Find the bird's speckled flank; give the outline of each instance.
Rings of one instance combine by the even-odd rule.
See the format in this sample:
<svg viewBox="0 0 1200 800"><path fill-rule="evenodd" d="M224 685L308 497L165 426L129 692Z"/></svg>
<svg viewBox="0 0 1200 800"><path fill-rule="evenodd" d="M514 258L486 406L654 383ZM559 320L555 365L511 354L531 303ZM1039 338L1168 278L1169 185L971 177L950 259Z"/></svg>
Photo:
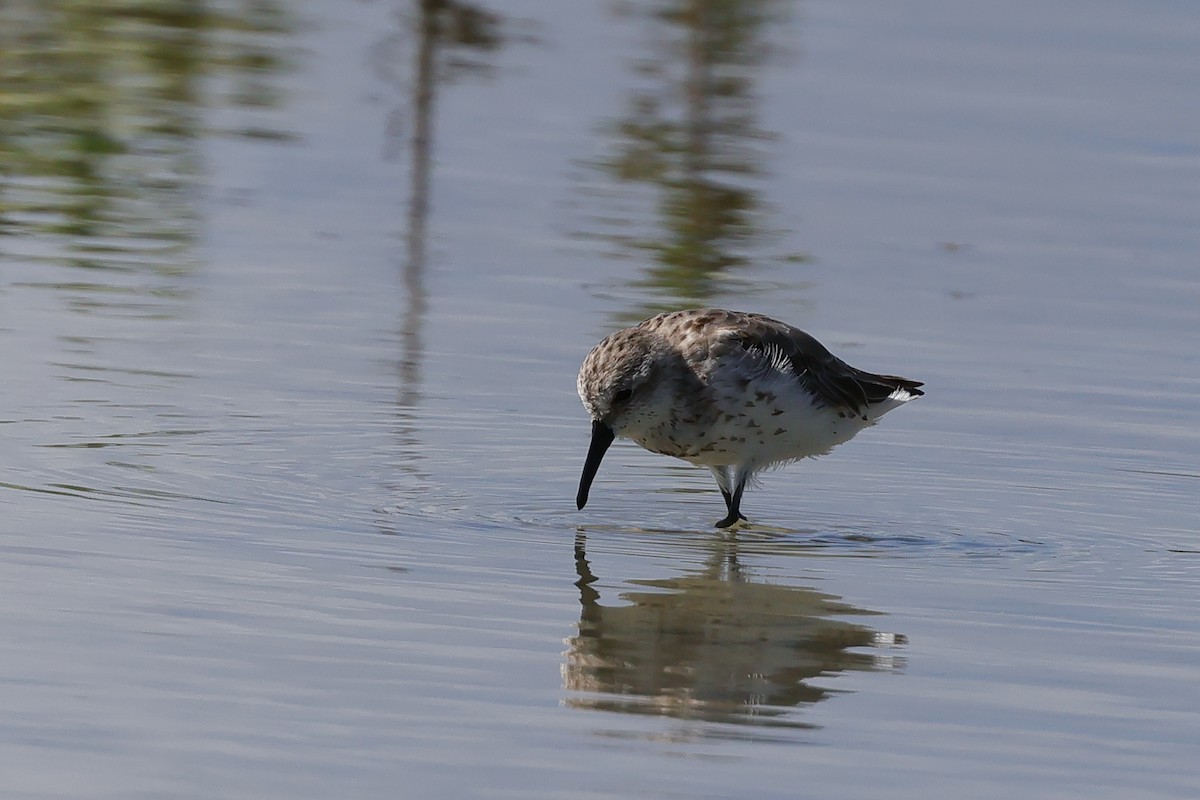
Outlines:
<svg viewBox="0 0 1200 800"><path fill-rule="evenodd" d="M601 458L614 437L629 438L648 450L711 468L730 512L717 526L725 527L741 520L740 500L747 481L760 470L802 458L824 454L878 420L884 413L922 394L919 381L861 371L836 358L817 340L797 328L758 314L706 308L665 313L607 336L587 355L578 375L578 392L594 424L592 441L576 501L582 509Z"/></svg>

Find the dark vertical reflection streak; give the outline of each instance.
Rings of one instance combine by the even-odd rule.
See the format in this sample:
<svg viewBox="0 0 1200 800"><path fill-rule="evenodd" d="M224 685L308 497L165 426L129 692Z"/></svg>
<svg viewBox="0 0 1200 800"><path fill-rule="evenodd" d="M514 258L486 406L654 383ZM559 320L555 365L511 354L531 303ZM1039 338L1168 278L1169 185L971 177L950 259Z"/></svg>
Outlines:
<svg viewBox="0 0 1200 800"><path fill-rule="evenodd" d="M412 13L406 13L407 3L398 7L395 16L402 30L386 38L377 49L377 68L383 77L404 72L394 63L403 60L404 26L415 31L413 69L406 92L401 77L384 77L398 83L402 96L407 96L407 112L402 108L393 113L389 128L400 129L406 120L411 124L406 246L402 278L406 294L406 307L400 323L401 354L399 367L400 389L399 408L413 410L420 402L420 374L423 357L423 325L428 306L425 278L427 266L427 233L431 209L433 151L435 140L435 120L439 87L464 74L487 75L492 71L489 59L504 43L500 16L480 6L448 0L416 0ZM397 151L389 142L384 154ZM388 131L394 139L397 131Z"/></svg>
<svg viewBox="0 0 1200 800"><path fill-rule="evenodd" d="M406 485L394 487L413 499L426 494L430 478L418 466L422 456L419 413L422 397L425 325L429 302L426 285L428 228L431 214L436 113L440 88L462 75L490 75L492 68L489 60L504 42L501 27L504 18L480 6L449 0L418 0L398 5L394 15L400 29L380 41L374 49L377 72L384 81L394 84L402 100L387 122L384 157L396 157L404 148L397 145L407 124L412 126L408 140L409 174L402 280L405 296L398 333L400 351L397 364L396 433L399 456L397 469L411 479ZM411 57L411 71L406 80L403 62Z"/></svg>
<svg viewBox="0 0 1200 800"><path fill-rule="evenodd" d="M438 25L434 7L438 0L421 0L419 10L416 63L412 95L413 134L411 139L410 190L408 207L407 254L403 274L407 302L401 323L400 394L398 402L401 409L414 409L420 402L420 371L423 354L422 333L427 301L424 279L426 256L425 246L429 207L431 161L435 100L435 60L438 43Z"/></svg>

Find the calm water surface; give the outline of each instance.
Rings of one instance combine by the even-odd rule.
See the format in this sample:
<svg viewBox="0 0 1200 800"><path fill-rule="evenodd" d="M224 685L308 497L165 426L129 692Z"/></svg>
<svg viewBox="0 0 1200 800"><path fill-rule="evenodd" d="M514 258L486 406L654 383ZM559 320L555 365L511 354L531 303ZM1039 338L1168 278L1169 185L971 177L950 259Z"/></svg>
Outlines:
<svg viewBox="0 0 1200 800"><path fill-rule="evenodd" d="M1200 162L1196 4L849 2L461 4L228 1L191 16L151 1L119 15L104 3L11 3L0 10L0 344L5 376L0 412L0 642L0 783L11 798L641 797L1190 798L1200 795L1200 414ZM659 309L706 303L762 311L804 326L857 366L924 379L929 394L833 455L768 475L745 507L757 525L730 537L709 527L724 510L706 472L618 444L581 513L572 504L589 430L573 384L581 357L606 331Z"/></svg>

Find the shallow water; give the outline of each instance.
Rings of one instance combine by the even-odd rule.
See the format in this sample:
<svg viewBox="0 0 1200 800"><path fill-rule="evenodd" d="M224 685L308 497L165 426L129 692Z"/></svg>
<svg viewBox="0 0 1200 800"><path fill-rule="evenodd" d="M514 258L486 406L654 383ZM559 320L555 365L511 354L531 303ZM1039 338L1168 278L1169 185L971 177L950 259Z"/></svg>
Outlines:
<svg viewBox="0 0 1200 800"><path fill-rule="evenodd" d="M1199 225L1198 9L1186 3L1099 6L1058 0L985 9L949 3L744 3L736 16L685 25L643 3L459 7L453 40L433 41L409 4L230 2L210 17L107 13L104 5L15 4L0 11L6 125L0 135L0 347L7 372L0 412L1 587L0 756L5 797L863 797L1196 797L1200 738L1200 451ZM802 325L854 365L923 379L928 393L831 455L767 475L743 506L755 524L730 536L710 528L724 510L707 472L617 443L582 513L572 503L589 431L573 385L580 359L605 332L660 308L703 303L756 310Z"/></svg>

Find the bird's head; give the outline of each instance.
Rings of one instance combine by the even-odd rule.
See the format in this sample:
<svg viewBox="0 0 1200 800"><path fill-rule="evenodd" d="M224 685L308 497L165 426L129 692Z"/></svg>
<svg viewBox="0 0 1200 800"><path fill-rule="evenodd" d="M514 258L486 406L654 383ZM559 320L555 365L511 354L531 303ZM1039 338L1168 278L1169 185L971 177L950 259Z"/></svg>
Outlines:
<svg viewBox="0 0 1200 800"><path fill-rule="evenodd" d="M660 424L671 412L670 381L666 379L669 363L681 357L659 336L640 328L628 328L610 335L589 352L580 369L577 384L578 393L592 420L592 437L577 496L577 507L583 509L592 482L607 448L617 436L640 439L639 434Z"/></svg>

